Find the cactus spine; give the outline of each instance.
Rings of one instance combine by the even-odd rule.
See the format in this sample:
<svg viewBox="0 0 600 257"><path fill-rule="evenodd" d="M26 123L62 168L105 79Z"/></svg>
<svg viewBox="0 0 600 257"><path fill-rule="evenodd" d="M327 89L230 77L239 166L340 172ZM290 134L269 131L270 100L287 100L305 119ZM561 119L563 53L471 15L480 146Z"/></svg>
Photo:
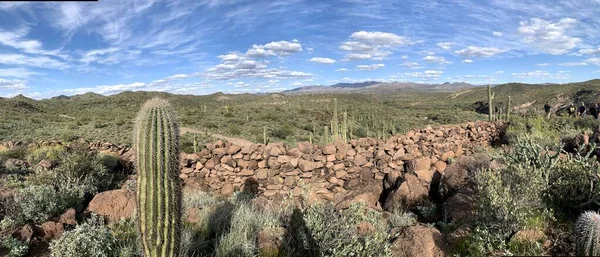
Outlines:
<svg viewBox="0 0 600 257"><path fill-rule="evenodd" d="M173 257L179 255L181 232L181 217L182 213L181 200L181 182L179 178L179 129L176 115L167 101L163 99L154 98L144 104L136 119L134 133L134 141L136 152L138 221L144 256L149 257Z"/></svg>
<svg viewBox="0 0 600 257"><path fill-rule="evenodd" d="M597 212L587 211L580 216L577 220L575 225L576 243L576 256L600 256L600 216Z"/></svg>
<svg viewBox="0 0 600 257"><path fill-rule="evenodd" d="M488 96L488 105L489 121L493 121L494 117L493 100L495 96L495 94L492 90L490 85L487 86Z"/></svg>

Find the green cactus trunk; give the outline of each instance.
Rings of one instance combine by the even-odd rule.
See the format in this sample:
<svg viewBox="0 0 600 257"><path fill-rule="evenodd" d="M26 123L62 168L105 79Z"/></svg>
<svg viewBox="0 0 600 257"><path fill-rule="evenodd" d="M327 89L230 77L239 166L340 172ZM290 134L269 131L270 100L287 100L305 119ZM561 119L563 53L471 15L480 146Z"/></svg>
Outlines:
<svg viewBox="0 0 600 257"><path fill-rule="evenodd" d="M510 121L511 104L511 96L508 96L508 100L506 108L506 121Z"/></svg>
<svg viewBox="0 0 600 257"><path fill-rule="evenodd" d="M134 141L136 152L137 184L138 224L141 236L142 248L145 257L173 257L179 255L181 234L182 210L181 203L182 187L179 175L179 129L176 114L166 100L155 98L144 104L136 119L134 134Z"/></svg>
<svg viewBox="0 0 600 257"><path fill-rule="evenodd" d="M339 127L338 110L337 108L338 106L337 98L332 99L334 100L333 115L331 127L332 131L332 140L335 141L340 139Z"/></svg>
<svg viewBox="0 0 600 257"><path fill-rule="evenodd" d="M493 93L490 85L487 86L488 94L488 107L489 117L489 121L493 121L494 120L494 116L493 101L495 95L494 92Z"/></svg>

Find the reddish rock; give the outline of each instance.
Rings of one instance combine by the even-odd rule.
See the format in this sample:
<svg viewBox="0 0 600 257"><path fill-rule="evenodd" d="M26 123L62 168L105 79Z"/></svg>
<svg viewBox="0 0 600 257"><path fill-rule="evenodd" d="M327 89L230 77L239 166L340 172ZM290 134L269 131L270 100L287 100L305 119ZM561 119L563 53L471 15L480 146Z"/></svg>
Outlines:
<svg viewBox="0 0 600 257"><path fill-rule="evenodd" d="M77 222L76 217L76 210L72 208L69 208L65 213L60 216L59 222L64 224L71 225L76 225Z"/></svg>
<svg viewBox="0 0 600 257"><path fill-rule="evenodd" d="M106 191L95 195L91 202L89 204L86 211L98 214L99 215L107 217L110 223L118 222L122 218L131 218L136 210L136 198L134 193L126 189L116 189L118 190Z"/></svg>
<svg viewBox="0 0 600 257"><path fill-rule="evenodd" d="M354 165L359 166L365 165L367 162L367 161L366 157L361 154L356 154L354 157Z"/></svg>
<svg viewBox="0 0 600 257"><path fill-rule="evenodd" d="M446 161L450 158L454 158L455 156L455 155L454 151L449 151L442 153L442 155L440 157L441 160L445 162Z"/></svg>
<svg viewBox="0 0 600 257"><path fill-rule="evenodd" d="M330 144L323 147L323 153L327 155L335 154L337 150L335 146L332 144Z"/></svg>
<svg viewBox="0 0 600 257"><path fill-rule="evenodd" d="M268 176L268 170L266 169L259 169L256 173L256 178L259 179L266 179Z"/></svg>
<svg viewBox="0 0 600 257"><path fill-rule="evenodd" d="M30 224L26 224L20 229L11 234L13 235L12 236L18 239L27 243L29 243L30 242L32 238L34 233L34 229Z"/></svg>
<svg viewBox="0 0 600 257"><path fill-rule="evenodd" d="M424 257L441 257L446 256L445 252L446 246L443 235L435 228L418 225L410 227L401 230L399 236L394 240L390 249L393 257L411 257L415 256Z"/></svg>
<svg viewBox="0 0 600 257"><path fill-rule="evenodd" d="M385 201L385 208L390 211L400 208L406 210L412 209L414 207L424 202L428 197L429 190L428 183L421 180L415 176L410 174L404 174L404 180L397 189L393 190L389 195Z"/></svg>
<svg viewBox="0 0 600 257"><path fill-rule="evenodd" d="M241 147L237 145L232 145L228 148L227 153L228 154L233 155L239 152L240 150L241 152Z"/></svg>
<svg viewBox="0 0 600 257"><path fill-rule="evenodd" d="M367 236L371 234L376 231L376 229L372 223L365 221L361 222L356 226L357 235L358 234L360 236Z"/></svg>
<svg viewBox="0 0 600 257"><path fill-rule="evenodd" d="M38 237L42 238L47 241L50 241L61 237L64 231L64 228L62 223L60 223L52 221L47 221L38 226L34 227L35 233Z"/></svg>
<svg viewBox="0 0 600 257"><path fill-rule="evenodd" d="M311 171L316 168L315 167L314 163L311 161L306 160L302 159L301 158L298 162L298 168L303 172L307 172Z"/></svg>
<svg viewBox="0 0 600 257"><path fill-rule="evenodd" d="M312 144L308 142L300 142L299 141L298 146L299 151L305 154L312 154L314 150L314 148Z"/></svg>

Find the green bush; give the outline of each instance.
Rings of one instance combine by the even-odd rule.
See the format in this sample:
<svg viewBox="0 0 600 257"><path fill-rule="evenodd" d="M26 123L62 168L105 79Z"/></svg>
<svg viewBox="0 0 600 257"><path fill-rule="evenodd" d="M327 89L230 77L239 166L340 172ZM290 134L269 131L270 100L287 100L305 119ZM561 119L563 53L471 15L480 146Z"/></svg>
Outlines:
<svg viewBox="0 0 600 257"><path fill-rule="evenodd" d="M129 219L122 219L118 222L112 225L111 229L111 233L116 240L116 250L115 252L119 253L118 257L133 257L142 256L142 254L139 243L139 232L134 217Z"/></svg>
<svg viewBox="0 0 600 257"><path fill-rule="evenodd" d="M29 185L22 189L20 189L16 197L16 202L18 203L21 210L21 219L24 221L42 222L56 215L62 214L67 208L76 207L82 203L85 192L80 186L66 183L62 185L61 189L57 189L50 185Z"/></svg>
<svg viewBox="0 0 600 257"><path fill-rule="evenodd" d="M519 139L525 136L534 140L544 146L553 146L557 144L559 137L558 131L550 121L541 116L525 117L517 117L519 116L511 118L510 124L505 132L505 137L509 144L516 144Z"/></svg>
<svg viewBox="0 0 600 257"><path fill-rule="evenodd" d="M401 227L414 226L417 222L416 215L413 215L415 214L409 212L405 212L399 209L397 209L392 212L388 218L388 223L390 228Z"/></svg>
<svg viewBox="0 0 600 257"><path fill-rule="evenodd" d="M110 232L108 228L104 226L102 219L96 216L92 216L87 222L79 225L73 230L65 232L62 237L51 242L50 247L52 257L79 257L83 256L94 257L115 257L119 256L116 239Z"/></svg>
<svg viewBox="0 0 600 257"><path fill-rule="evenodd" d="M29 247L28 244L25 243L21 241L10 236L4 236L0 237L0 256L11 257L21 257L26 255L28 251Z"/></svg>
<svg viewBox="0 0 600 257"><path fill-rule="evenodd" d="M354 203L347 209L340 211L335 209L333 205L329 204L318 204L310 207L305 211L304 219L313 239L318 245L322 256L390 256L388 240L388 235L385 229L386 227L379 213L364 206L364 204L358 204ZM362 222L369 222L374 226L375 230L373 233L362 236L357 234L357 225Z"/></svg>
<svg viewBox="0 0 600 257"><path fill-rule="evenodd" d="M59 163L57 167L50 171L38 170L35 175L30 179L31 183L41 185L50 185L58 188L62 188L64 184L75 185L79 188L84 190L85 194L91 195L109 188L112 182L112 177L103 163L102 158L92 151L81 147L75 147L74 149L60 156L58 160Z"/></svg>
<svg viewBox="0 0 600 257"><path fill-rule="evenodd" d="M42 160L46 160L51 162L55 164L59 161L60 156L64 154L66 150L64 146L58 145L56 146L45 146L37 148L31 148L28 150L27 161L32 164L37 164Z"/></svg>
<svg viewBox="0 0 600 257"><path fill-rule="evenodd" d="M590 158L590 153L581 155L582 154L569 155L568 159L559 161L549 178L549 187L547 191L547 200L549 205L565 214L570 215L571 211L575 214L579 214L581 211L594 209L600 206L600 187L597 182L600 181L600 165L594 158Z"/></svg>

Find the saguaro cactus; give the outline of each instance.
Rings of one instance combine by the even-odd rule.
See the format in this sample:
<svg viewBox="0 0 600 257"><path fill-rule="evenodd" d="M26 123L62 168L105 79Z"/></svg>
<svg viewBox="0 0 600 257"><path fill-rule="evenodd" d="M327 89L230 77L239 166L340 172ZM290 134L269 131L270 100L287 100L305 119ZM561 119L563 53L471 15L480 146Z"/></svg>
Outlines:
<svg viewBox="0 0 600 257"><path fill-rule="evenodd" d="M587 211L580 216L577 220L575 225L576 243L576 256L600 256L600 216L597 212Z"/></svg>
<svg viewBox="0 0 600 257"><path fill-rule="evenodd" d="M171 257L178 256L180 247L182 210L181 203L181 182L179 178L179 129L176 115L167 101L159 98L154 98L144 104L136 119L134 133L134 141L136 152L138 220L144 257Z"/></svg>
<svg viewBox="0 0 600 257"><path fill-rule="evenodd" d="M337 98L334 98L333 101L334 101L333 114L331 125L333 141L339 140L340 138L339 127L338 108L337 109L338 105Z"/></svg>
<svg viewBox="0 0 600 257"><path fill-rule="evenodd" d="M347 142L348 138L347 134L348 130L348 118L347 113L345 110L343 113L343 119L341 127L342 133L341 137L344 142Z"/></svg>
<svg viewBox="0 0 600 257"><path fill-rule="evenodd" d="M488 94L488 105L489 117L489 121L493 121L494 112L493 105L493 100L495 96L495 94L492 90L490 85L487 86Z"/></svg>
<svg viewBox="0 0 600 257"><path fill-rule="evenodd" d="M508 96L508 100L506 108L506 121L510 121L511 104L511 96Z"/></svg>

